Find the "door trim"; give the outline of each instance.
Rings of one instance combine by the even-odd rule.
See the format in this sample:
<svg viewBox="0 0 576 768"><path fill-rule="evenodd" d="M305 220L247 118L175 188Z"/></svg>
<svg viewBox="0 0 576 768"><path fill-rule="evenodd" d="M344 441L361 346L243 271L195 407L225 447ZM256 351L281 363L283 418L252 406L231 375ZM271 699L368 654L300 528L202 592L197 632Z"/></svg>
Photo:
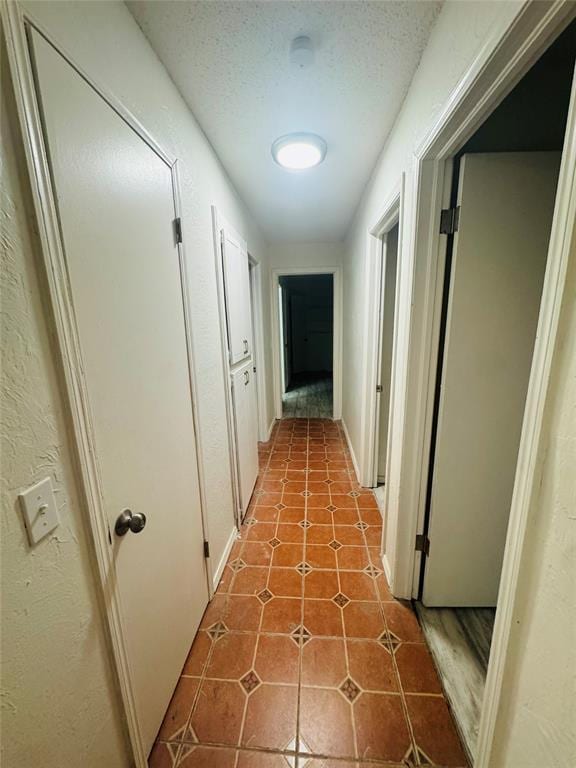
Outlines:
<svg viewBox="0 0 576 768"><path fill-rule="evenodd" d="M249 272L251 292L251 303L253 334L253 347L254 351L253 360L256 371L258 426L259 442L266 442L268 438L268 426L266 422L266 389L264 344L263 340L262 279L262 267L259 261L248 252L249 264Z"/></svg>
<svg viewBox="0 0 576 768"><path fill-rule="evenodd" d="M219 211L217 207L212 205L213 238L217 292L221 355L226 388L225 400L231 485L233 498L233 519L235 527L240 530L242 518L242 511L240 499L240 486L238 470L236 439L236 430L234 418L234 408L232 395L225 298L225 282L221 234L223 230L229 231L242 246L243 250L247 253L247 244ZM214 590L221 574L217 571L214 575ZM226 565L224 561L222 568Z"/></svg>
<svg viewBox="0 0 576 768"><path fill-rule="evenodd" d="M405 173L401 177L367 233L367 293L364 336L366 340L362 382L363 406L363 423L361 431L362 438L360 483L367 487L375 487L377 483L377 416L378 408L376 387L379 375L379 358L382 338L383 276L383 238L395 225L399 223L398 253L400 255L403 232L402 218L404 207ZM390 403L392 398L395 341L394 338L391 382ZM396 282L398 287L401 264L398 258L398 272ZM389 424L388 435L392 432Z"/></svg>
<svg viewBox="0 0 576 768"><path fill-rule="evenodd" d="M274 393L274 402L276 419L282 419L283 406L282 401L281 358L282 351L280 341L279 279L281 276L333 275L333 420L340 420L342 413L342 268L338 266L328 266L324 267L294 267L276 268L271 271L272 345Z"/></svg>
<svg viewBox="0 0 576 768"><path fill-rule="evenodd" d="M130 661L124 634L120 599L113 587L115 580L115 566L108 522L101 500L104 496L96 458L94 438L89 412L87 389L84 380L79 337L67 285L66 264L39 113L27 34L28 29L33 28L42 36L171 170L175 217L180 216L180 199L177 160L165 152L140 123L113 95L96 83L34 19L18 2L2 3L1 9L12 81L26 159L51 307L51 317L46 319L54 324L64 381L65 399L71 424L72 441L78 467L77 478L88 514L98 571L100 607L107 619L107 631L112 653L113 668L117 677L134 761L137 768L146 768L147 762L138 720L130 670ZM188 361L198 478L204 536L208 533L204 502L205 492L196 406L196 384L184 246L180 243L178 249ZM206 566L207 583L210 591L209 562Z"/></svg>
<svg viewBox="0 0 576 768"><path fill-rule="evenodd" d="M403 293L399 322L405 335L404 347L396 363L395 407L399 415L395 441L394 478L397 488L394 503L401 511L393 537L387 536L392 591L396 597L411 598L417 585L414 547L415 535L422 531L430 442L430 432L437 354L438 306L442 285L442 240L438 225L452 157L512 89L553 40L576 15L575 5L565 0L550 3L526 2L520 7L502 9L510 17L506 31L490 37L450 97L435 124L414 152L411 191L411 204L406 223L407 240L401 253L406 272L399 290ZM548 384L576 212L576 87L573 81L571 106L567 124L538 328L524 418L492 646L479 731L475 768L491 767L495 728L506 665L529 509L537 484L537 456Z"/></svg>

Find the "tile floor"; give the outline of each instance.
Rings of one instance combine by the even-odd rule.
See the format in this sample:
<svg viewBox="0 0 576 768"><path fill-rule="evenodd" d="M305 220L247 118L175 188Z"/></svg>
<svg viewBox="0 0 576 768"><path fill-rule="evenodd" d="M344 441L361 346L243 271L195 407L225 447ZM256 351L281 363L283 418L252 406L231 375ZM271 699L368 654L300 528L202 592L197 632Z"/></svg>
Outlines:
<svg viewBox="0 0 576 768"><path fill-rule="evenodd" d="M290 388L283 396L283 418L322 418L331 419L333 411L333 385L332 378L323 374L312 374L298 376Z"/></svg>
<svg viewBox="0 0 576 768"><path fill-rule="evenodd" d="M467 766L433 663L411 607L391 597L380 563L381 519L372 493L358 487L340 425L332 421L293 419L279 422L269 443L261 447L261 474L239 541L235 544L217 592L204 617L149 761L150 768L357 768L371 766Z"/></svg>

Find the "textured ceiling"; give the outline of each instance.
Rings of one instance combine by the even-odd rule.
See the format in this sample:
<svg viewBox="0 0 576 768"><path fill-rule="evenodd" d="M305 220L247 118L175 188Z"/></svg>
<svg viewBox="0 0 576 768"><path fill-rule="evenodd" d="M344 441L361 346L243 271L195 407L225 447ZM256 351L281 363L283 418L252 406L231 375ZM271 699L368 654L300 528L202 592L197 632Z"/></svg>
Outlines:
<svg viewBox="0 0 576 768"><path fill-rule="evenodd" d="M243 199L252 211L270 241L307 241L340 240L344 235L375 162L398 113L441 4L433 2L379 2L317 0L253 2L249 0L207 1L138 0L127 4L202 127ZM314 132L325 138L329 149L323 165L301 173L287 172L272 162L270 146L278 136L295 131ZM314 64L301 70L290 63L289 48L294 36L310 35L315 48Z"/></svg>

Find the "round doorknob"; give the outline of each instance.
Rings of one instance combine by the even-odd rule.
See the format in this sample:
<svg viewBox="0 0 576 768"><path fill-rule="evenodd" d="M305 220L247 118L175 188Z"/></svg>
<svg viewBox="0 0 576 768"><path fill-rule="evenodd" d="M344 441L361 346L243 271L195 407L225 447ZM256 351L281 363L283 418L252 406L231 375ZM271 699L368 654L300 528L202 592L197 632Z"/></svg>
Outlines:
<svg viewBox="0 0 576 768"><path fill-rule="evenodd" d="M119 536L124 536L129 530L133 533L138 533L142 531L146 524L146 516L142 513L133 513L128 509L124 509L118 517L115 524L115 533Z"/></svg>

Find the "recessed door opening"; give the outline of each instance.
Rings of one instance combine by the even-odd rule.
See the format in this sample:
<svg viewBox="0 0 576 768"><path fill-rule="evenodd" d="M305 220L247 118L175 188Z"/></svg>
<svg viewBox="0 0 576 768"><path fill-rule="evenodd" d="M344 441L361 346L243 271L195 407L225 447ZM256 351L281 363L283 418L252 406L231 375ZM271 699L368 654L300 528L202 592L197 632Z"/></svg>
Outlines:
<svg viewBox="0 0 576 768"><path fill-rule="evenodd" d="M381 509L384 509L384 496L388 450L392 364L394 340L394 327L399 237L399 224L397 223L382 237L382 261L380 287L378 362L378 382L376 390L375 430L375 447L374 451L375 463L374 474L378 485L374 491Z"/></svg>
<svg viewBox="0 0 576 768"><path fill-rule="evenodd" d="M280 335L281 361L282 416L286 418L331 418L333 411L333 377L334 291L332 274L280 276L279 281Z"/></svg>
<svg viewBox="0 0 576 768"><path fill-rule="evenodd" d="M425 523L417 608L469 755L474 758L520 440L543 287L561 157L573 78L576 43L576 23L571 24L454 157L451 212L443 216L446 238L445 269Z"/></svg>

